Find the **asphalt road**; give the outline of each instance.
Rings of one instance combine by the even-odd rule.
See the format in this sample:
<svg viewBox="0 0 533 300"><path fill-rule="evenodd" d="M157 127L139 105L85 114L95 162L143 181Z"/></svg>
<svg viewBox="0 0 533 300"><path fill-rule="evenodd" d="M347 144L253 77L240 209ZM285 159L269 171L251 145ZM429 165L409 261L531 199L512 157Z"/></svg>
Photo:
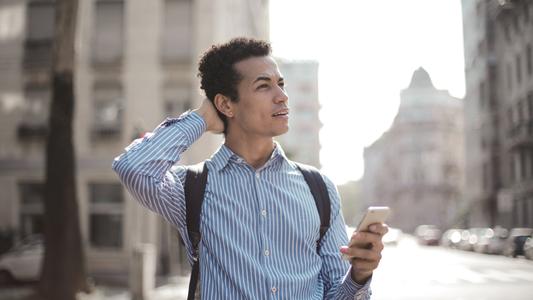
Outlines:
<svg viewBox="0 0 533 300"><path fill-rule="evenodd" d="M386 246L379 269L375 272L372 283L373 295L372 300L506 300L533 300L533 261L522 258L509 258L501 256L480 254L438 247L419 246L411 236L404 236L397 246ZM186 299L187 289L187 277L177 277L155 290L154 299L163 300L171 300ZM131 296L126 289L100 287L91 295L81 295L80 300L130 300ZM0 288L0 300L13 300L26 298L30 292L30 286L19 286L8 288Z"/></svg>
<svg viewBox="0 0 533 300"><path fill-rule="evenodd" d="M483 300L533 300L533 261L523 258L510 258L501 256L481 254L440 247L419 246L411 236L404 236L397 246L386 246L379 269L375 272L372 285L374 300L400 300L404 299L417 300L464 300L468 299Z"/></svg>

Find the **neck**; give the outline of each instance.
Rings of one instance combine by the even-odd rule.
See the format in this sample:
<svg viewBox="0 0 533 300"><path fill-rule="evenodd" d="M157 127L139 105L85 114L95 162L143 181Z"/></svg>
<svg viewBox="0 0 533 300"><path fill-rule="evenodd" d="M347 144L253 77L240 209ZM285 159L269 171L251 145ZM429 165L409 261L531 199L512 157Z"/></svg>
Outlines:
<svg viewBox="0 0 533 300"><path fill-rule="evenodd" d="M230 149L236 154L243 158L249 165L256 169L260 168L262 166L267 162L271 155L274 148L274 143L272 138L268 138L260 137L254 138L244 137L233 135L228 134L225 139L225 145Z"/></svg>

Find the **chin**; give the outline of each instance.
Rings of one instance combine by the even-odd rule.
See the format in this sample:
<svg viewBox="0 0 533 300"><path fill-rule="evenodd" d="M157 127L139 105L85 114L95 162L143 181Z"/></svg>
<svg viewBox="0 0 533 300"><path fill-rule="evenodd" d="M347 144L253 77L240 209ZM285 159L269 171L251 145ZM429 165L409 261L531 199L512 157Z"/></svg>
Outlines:
<svg viewBox="0 0 533 300"><path fill-rule="evenodd" d="M289 130L289 128L287 127L276 131L273 136L276 137L276 136L280 136L288 132Z"/></svg>

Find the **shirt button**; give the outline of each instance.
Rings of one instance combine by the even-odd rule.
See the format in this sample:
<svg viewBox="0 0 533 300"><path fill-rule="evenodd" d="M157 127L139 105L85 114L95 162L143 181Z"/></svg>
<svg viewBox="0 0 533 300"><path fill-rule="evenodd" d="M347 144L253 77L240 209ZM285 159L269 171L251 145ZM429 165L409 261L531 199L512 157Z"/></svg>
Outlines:
<svg viewBox="0 0 533 300"><path fill-rule="evenodd" d="M277 292L277 288L276 287L272 287L271 289L272 293L276 293Z"/></svg>
<svg viewBox="0 0 533 300"><path fill-rule="evenodd" d="M269 256L270 254L269 250L267 248L264 252L265 257L266 256Z"/></svg>
<svg viewBox="0 0 533 300"><path fill-rule="evenodd" d="M258 178L260 178L260 173L258 172L255 173L256 178L260 179Z"/></svg>
<svg viewBox="0 0 533 300"><path fill-rule="evenodd" d="M266 216L267 215L267 211L263 209L261 212L262 217L263 216Z"/></svg>

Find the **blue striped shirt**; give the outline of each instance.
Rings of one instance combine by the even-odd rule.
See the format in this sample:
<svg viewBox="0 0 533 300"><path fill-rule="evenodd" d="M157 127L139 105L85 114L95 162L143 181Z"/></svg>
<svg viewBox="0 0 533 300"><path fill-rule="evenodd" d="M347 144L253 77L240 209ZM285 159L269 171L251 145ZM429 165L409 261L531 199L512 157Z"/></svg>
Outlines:
<svg viewBox="0 0 533 300"><path fill-rule="evenodd" d="M327 177L323 176L331 199L331 225L321 242L320 253L317 253L316 241L319 237L320 219L311 193L303 177L293 162L286 158L280 146L277 144L270 158L260 169L255 169L224 145L206 162L209 171L200 224L202 239L200 246L200 272L201 294L203 299L370 299L370 280L364 285L355 284L350 275L350 264L341 259L339 248L349 243L340 209L339 195L334 185ZM133 142L113 163L113 167L128 190L142 205L159 214L178 229L184 240L191 261L192 251L187 232L183 183L187 172L183 166L175 165L182 153L206 131L205 121L198 114L189 112L177 118L167 119L150 134Z"/></svg>

